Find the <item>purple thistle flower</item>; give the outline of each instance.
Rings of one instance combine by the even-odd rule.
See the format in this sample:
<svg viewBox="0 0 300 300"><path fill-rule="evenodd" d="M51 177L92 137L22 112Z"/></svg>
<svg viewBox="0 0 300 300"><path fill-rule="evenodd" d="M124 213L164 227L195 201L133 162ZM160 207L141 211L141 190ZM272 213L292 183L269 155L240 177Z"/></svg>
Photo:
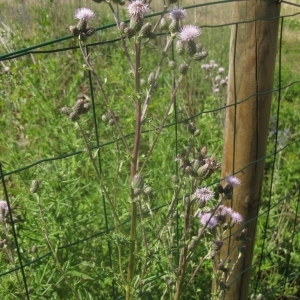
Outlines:
<svg viewBox="0 0 300 300"><path fill-rule="evenodd" d="M176 8L172 10L169 13L169 18L173 20L180 21L185 19L186 15L186 10L185 10L181 8Z"/></svg>
<svg viewBox="0 0 300 300"><path fill-rule="evenodd" d="M189 41L193 40L200 35L202 31L201 30L199 27L192 25L188 25L184 26L179 34L179 38L183 41Z"/></svg>
<svg viewBox="0 0 300 300"><path fill-rule="evenodd" d="M3 218L5 214L8 210L8 206L6 202L7 201L1 200L0 201L0 221L3 221Z"/></svg>
<svg viewBox="0 0 300 300"><path fill-rule="evenodd" d="M135 0L130 3L127 8L130 15L131 16L139 16L143 17L145 13L149 11L149 7L148 4L143 3L143 1L141 0Z"/></svg>
<svg viewBox="0 0 300 300"><path fill-rule="evenodd" d="M207 226L207 228L212 229L218 225L218 221L216 217L212 216L212 214L210 213L201 213L199 214L200 222L203 226Z"/></svg>
<svg viewBox="0 0 300 300"><path fill-rule="evenodd" d="M241 181L236 177L231 175L232 176L227 176L225 179L226 183L229 185L233 187L237 187L236 186L240 185Z"/></svg>
<svg viewBox="0 0 300 300"><path fill-rule="evenodd" d="M195 197L201 201L199 202L205 202L205 203L212 199L214 196L214 192L212 191L208 188L204 187L205 188L197 188L197 189L194 194Z"/></svg>
<svg viewBox="0 0 300 300"><path fill-rule="evenodd" d="M220 67L218 70L219 75L220 74L223 74L225 70L223 67Z"/></svg>
<svg viewBox="0 0 300 300"><path fill-rule="evenodd" d="M8 206L6 201L2 200L0 200L0 210L3 210L8 211Z"/></svg>
<svg viewBox="0 0 300 300"><path fill-rule="evenodd" d="M236 223L238 224L242 223L243 219L242 215L239 213L232 210L233 211L229 214L231 218L232 223Z"/></svg>
<svg viewBox="0 0 300 300"><path fill-rule="evenodd" d="M210 65L208 64L203 64L201 67L201 69L205 70L209 70L210 69Z"/></svg>
<svg viewBox="0 0 300 300"><path fill-rule="evenodd" d="M241 214L237 212L236 212L231 208L224 205L220 205L217 210L217 216L224 217L227 215L230 216L231 220L232 223L236 223L240 224L243 220L243 218Z"/></svg>
<svg viewBox="0 0 300 300"><path fill-rule="evenodd" d="M87 8L80 8L76 10L75 15L74 14L75 19L77 19L85 21L89 21L95 17L95 13L91 10Z"/></svg>
<svg viewBox="0 0 300 300"><path fill-rule="evenodd" d="M217 210L217 215L220 216L226 216L228 212L228 207L224 205L220 205Z"/></svg>

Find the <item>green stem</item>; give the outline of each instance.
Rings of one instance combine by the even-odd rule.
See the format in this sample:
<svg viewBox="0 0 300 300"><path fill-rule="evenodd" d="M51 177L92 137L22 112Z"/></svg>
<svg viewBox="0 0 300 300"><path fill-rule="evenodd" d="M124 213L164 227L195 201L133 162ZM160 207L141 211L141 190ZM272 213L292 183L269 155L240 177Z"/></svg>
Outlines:
<svg viewBox="0 0 300 300"><path fill-rule="evenodd" d="M132 157L131 170L131 180L138 172L138 163L140 143L141 133L141 103L139 95L140 91L140 68L141 48L140 41L137 37L135 44L135 84L137 96L136 103L136 115L135 132L134 145ZM130 237L131 243L129 253L129 259L127 277L126 296L126 300L131 299L131 283L134 276L135 268L135 256L136 238L137 216L137 205L133 198L135 198L133 189L131 189L131 196L132 200L131 207L131 222Z"/></svg>

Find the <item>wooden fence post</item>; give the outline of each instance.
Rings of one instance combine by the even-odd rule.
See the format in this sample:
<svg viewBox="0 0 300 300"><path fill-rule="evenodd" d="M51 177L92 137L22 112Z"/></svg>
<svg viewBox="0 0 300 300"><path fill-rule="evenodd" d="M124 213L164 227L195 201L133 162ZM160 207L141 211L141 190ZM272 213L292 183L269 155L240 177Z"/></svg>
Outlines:
<svg viewBox="0 0 300 300"><path fill-rule="evenodd" d="M228 275L226 282L230 287L222 299L235 300L247 300L250 275L250 268L252 261L258 212L261 194L264 169L264 163L268 134L270 110L272 97L273 80L275 65L279 18L280 14L280 4L273 0L246 0L244 1L236 1L233 5L233 23L231 37L228 94L225 125L225 138L223 151L222 172L222 178L233 174L241 180L241 185L233 189L233 199L226 204L241 214L246 222L247 234L249 241L241 258L237 261L238 251L234 251L230 254L231 266L237 263L232 273ZM220 258L225 261L230 251L240 243L233 237L227 240L221 249ZM215 281L213 285L213 292L219 283ZM232 234L238 227L234 227L231 231Z"/></svg>

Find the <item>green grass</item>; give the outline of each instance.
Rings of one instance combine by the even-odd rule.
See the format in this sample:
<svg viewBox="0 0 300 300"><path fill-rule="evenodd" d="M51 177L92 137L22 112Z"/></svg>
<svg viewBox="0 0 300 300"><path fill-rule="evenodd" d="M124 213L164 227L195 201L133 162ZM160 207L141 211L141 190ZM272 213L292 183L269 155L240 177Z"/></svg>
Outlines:
<svg viewBox="0 0 300 300"><path fill-rule="evenodd" d="M2 62L11 69L0 73L1 95L0 110L0 160L5 174L9 173L4 179L10 201L15 208L14 215L21 214L23 221L16 224L17 235L23 264L38 260L25 267L27 284L31 291L30 299L73 299L72 286L81 299L117 299L123 289L118 268L117 246L120 246L126 266L129 241L124 234L105 229L115 226L108 203L103 204L103 196L77 126L59 112L61 107L73 105L79 92L89 86L87 71L82 68L83 60L78 49L65 52L30 55ZM273 156L267 158L262 213L272 207L269 217L266 213L259 217L255 261L260 258L263 244L266 255L260 269L255 264L251 292L266 294L266 299L276 299L283 291L283 278L295 275L295 279L286 283L285 295L296 295L299 284L299 235L297 231L292 241L293 228L298 217L297 195L284 199L299 183L299 104L300 98L299 84L295 84L281 91L280 111L277 117L276 93L273 101L271 131L274 127L279 116L279 133L283 139L278 147L286 146L277 156L273 166ZM176 144L174 125L165 129L145 170L145 182L154 188L154 196L150 203L156 217L155 221L147 215L145 227L149 238L153 238L157 225L163 223L167 203L172 199L173 187L171 176L176 172L175 155L190 144L185 122L178 124L178 135ZM112 198L117 194L119 216L122 223L121 233L129 230L130 206L129 170L130 158L126 153L122 142L108 144L117 133L116 129L105 124L101 118L107 111L99 91L94 88L97 127L101 148L92 152L96 158L99 154L104 185L109 187ZM1 25L1 53L10 52L69 34L68 26L74 23L73 12L67 5L59 12L51 1L47 1L41 5L35 5L25 10L31 18L24 18L18 23L10 22L9 27ZM91 48L91 60L105 86L109 100L115 111L126 134L134 132L133 99L134 91L133 78L119 44L106 44ZM206 78L199 64L194 64L177 100L177 119L182 122L189 117L187 99L192 101L193 112L197 114L218 108L224 99L212 96L210 78ZM169 101L172 75L169 69L164 67L149 110L149 117L145 122L144 129L149 131L143 134L141 151L142 161L156 135L154 130L159 124L163 109ZM149 275L140 294L140 299L157 299L164 291L164 282L172 279L172 271L166 257L160 257L155 245L150 245ZM193 119L202 133L196 140L197 146L207 145L210 154L214 153L221 162L222 140L222 117L220 112L202 113ZM20 271L3 274L18 265L19 261L14 251L15 263L8 259L7 253L3 247L0 252L1 280L0 299L27 299L22 292L22 276ZM206 61L213 59L222 66L227 67L230 29L226 27L216 28L203 28L201 42L210 54ZM282 87L298 79L298 65L294 63L299 59L299 41L293 38L299 20L291 20L288 27L288 38L283 44ZM210 299L211 268L209 262L187 291L183 299ZM150 45L144 52L141 76L147 82L148 74L154 70L158 60L154 47ZM91 110L82 120L83 127L92 147L97 144L93 115ZM29 191L32 179L39 179L41 187L39 193L41 208L45 217L42 222L37 198ZM118 37L113 29L100 31L91 38L91 42ZM76 45L75 40L71 39L46 48L53 49ZM60 272L46 239L47 233L61 266ZM94 2L101 17L101 25L113 23L113 19L101 13ZM271 133L268 154L273 152L275 140ZM169 125L175 122L174 110L167 121ZM176 258L176 247L165 246L165 250L172 250ZM255 290L257 271L261 280ZM129 145L133 146L133 135L127 138ZM146 83L142 88L143 97L148 87ZM283 136L286 128L290 130L290 136ZM140 249L136 250L142 258L145 253ZM62 273L66 274L70 282L64 281ZM208 183L218 180L218 173ZM6 198L2 187L0 197ZM202 256L203 248L195 254ZM165 37L157 40L163 44ZM1 239L6 238L1 229ZM32 36L28 28L34 28Z"/></svg>

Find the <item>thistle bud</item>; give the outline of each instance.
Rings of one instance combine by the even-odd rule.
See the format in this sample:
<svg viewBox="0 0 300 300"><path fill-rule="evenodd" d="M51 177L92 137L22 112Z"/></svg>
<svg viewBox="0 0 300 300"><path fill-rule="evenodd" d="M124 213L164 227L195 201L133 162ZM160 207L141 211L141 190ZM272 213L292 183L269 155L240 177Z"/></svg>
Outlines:
<svg viewBox="0 0 300 300"><path fill-rule="evenodd" d="M73 112L74 112L79 115L83 113L83 109L85 102L85 100L81 98L79 98L75 103L72 108Z"/></svg>
<svg viewBox="0 0 300 300"><path fill-rule="evenodd" d="M150 36L152 32L151 33L152 29L152 24L149 22L147 22L147 23L143 25L140 31L140 35L143 37L148 37Z"/></svg>
<svg viewBox="0 0 300 300"><path fill-rule="evenodd" d="M195 136L193 137L196 137L200 135L200 130L198 129L196 129L193 135Z"/></svg>
<svg viewBox="0 0 300 300"><path fill-rule="evenodd" d="M115 124L115 120L111 118L112 119L109 119L108 123L110 126L114 126Z"/></svg>
<svg viewBox="0 0 300 300"><path fill-rule="evenodd" d="M39 181L37 180L32 180L30 190L30 192L35 193L38 191L39 187Z"/></svg>
<svg viewBox="0 0 300 300"><path fill-rule="evenodd" d="M124 29L124 33L128 38L132 38L131 37L135 36L136 32L136 30L134 28L128 27Z"/></svg>
<svg viewBox="0 0 300 300"><path fill-rule="evenodd" d="M135 29L137 31L138 31L142 28L144 20L143 17L138 14L137 15L133 15L130 20L130 28Z"/></svg>
<svg viewBox="0 0 300 300"><path fill-rule="evenodd" d="M142 194L143 190L141 188L138 188L134 189L133 193L134 197L136 197Z"/></svg>
<svg viewBox="0 0 300 300"><path fill-rule="evenodd" d="M225 187L223 192L224 192L226 198L228 199L232 199L233 192L233 188L232 186L228 184L229 185L225 185L227 186Z"/></svg>
<svg viewBox="0 0 300 300"><path fill-rule="evenodd" d="M94 28L88 28L85 32L87 36L88 37L93 35L96 31L96 29Z"/></svg>
<svg viewBox="0 0 300 300"><path fill-rule="evenodd" d="M71 32L74 37L78 37L80 33L80 30L75 26L70 26L69 28Z"/></svg>
<svg viewBox="0 0 300 300"><path fill-rule="evenodd" d="M203 52L198 52L193 55L193 59L197 61L200 61L204 59L208 56L208 52L206 51L201 51Z"/></svg>
<svg viewBox="0 0 300 300"><path fill-rule="evenodd" d="M87 40L87 36L86 33L82 32L79 34L79 39L83 42Z"/></svg>
<svg viewBox="0 0 300 300"><path fill-rule="evenodd" d="M185 51L184 46L184 44L182 40L177 40L176 43L176 51L179 55L183 55Z"/></svg>
<svg viewBox="0 0 300 300"><path fill-rule="evenodd" d="M215 251L219 251L223 245L223 241L219 240L217 241L213 241L213 246L212 247Z"/></svg>
<svg viewBox="0 0 300 300"><path fill-rule="evenodd" d="M38 251L38 246L37 245L33 245L31 249L32 254L33 253L37 253Z"/></svg>
<svg viewBox="0 0 300 300"><path fill-rule="evenodd" d="M68 115L73 111L72 108L66 107L67 106L63 107L59 110L63 113L63 114Z"/></svg>
<svg viewBox="0 0 300 300"><path fill-rule="evenodd" d="M91 104L87 102L85 103L84 103L82 111L82 113L85 113L89 111L91 105L89 105Z"/></svg>
<svg viewBox="0 0 300 300"><path fill-rule="evenodd" d="M108 122L108 118L107 114L103 114L101 117L102 121L104 122Z"/></svg>
<svg viewBox="0 0 300 300"><path fill-rule="evenodd" d="M208 147L205 146L201 147L201 148L199 152L200 155L204 157L207 155L207 148Z"/></svg>
<svg viewBox="0 0 300 300"><path fill-rule="evenodd" d="M188 71L189 66L187 65L189 64L183 63L179 66L179 71L181 74L186 75Z"/></svg>
<svg viewBox="0 0 300 300"><path fill-rule="evenodd" d="M194 159L191 163L194 170L196 171L200 168L201 164L201 161L198 159Z"/></svg>
<svg viewBox="0 0 300 300"><path fill-rule="evenodd" d="M203 44L200 43L196 44L196 52L202 52L202 45Z"/></svg>
<svg viewBox="0 0 300 300"><path fill-rule="evenodd" d="M76 112L72 111L69 115L69 117L72 121L76 122L75 121L79 120L79 116Z"/></svg>
<svg viewBox="0 0 300 300"><path fill-rule="evenodd" d="M85 19L81 19L77 25L78 30L81 32L86 31L87 27L87 21Z"/></svg>
<svg viewBox="0 0 300 300"><path fill-rule="evenodd" d="M199 177L205 177L209 170L209 163L206 163L197 170L197 173Z"/></svg>
<svg viewBox="0 0 300 300"><path fill-rule="evenodd" d="M140 174L136 174L136 176L135 174L131 181L131 185L132 189L142 189L144 185L144 181L142 176Z"/></svg>
<svg viewBox="0 0 300 300"><path fill-rule="evenodd" d="M186 50L189 56L193 56L196 52L197 51L195 41L193 40L188 40L187 44L186 45Z"/></svg>
<svg viewBox="0 0 300 300"><path fill-rule="evenodd" d="M189 122L188 127L188 129L189 133L193 134L196 130L197 129L195 123L193 122Z"/></svg>
<svg viewBox="0 0 300 300"><path fill-rule="evenodd" d="M217 187L217 192L219 193L223 193L224 191L224 190L221 184L218 184Z"/></svg>
<svg viewBox="0 0 300 300"><path fill-rule="evenodd" d="M149 186L145 186L143 190L144 194L151 198L153 195L153 189Z"/></svg>

